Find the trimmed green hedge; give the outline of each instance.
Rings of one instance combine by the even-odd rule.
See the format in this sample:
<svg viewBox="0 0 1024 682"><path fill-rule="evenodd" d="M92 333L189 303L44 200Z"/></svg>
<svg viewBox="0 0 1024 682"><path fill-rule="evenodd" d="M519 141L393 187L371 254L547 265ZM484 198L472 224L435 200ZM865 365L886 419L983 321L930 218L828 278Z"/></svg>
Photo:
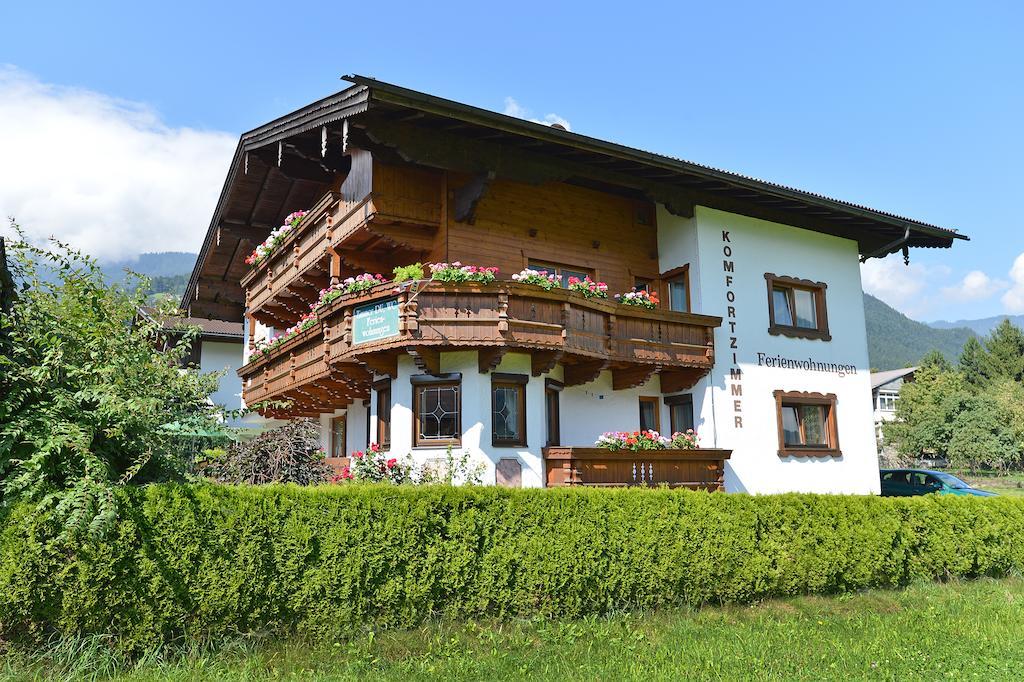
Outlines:
<svg viewBox="0 0 1024 682"><path fill-rule="evenodd" d="M412 626L426 617L553 615L571 617L623 608L647 608L679 603L736 602L780 595L835 592L958 576L1003 575L1024 569L1024 501L943 496L896 499L845 496L787 495L758 497L662 490L510 490L486 488L364 486L256 487L159 485L125 491L119 501L121 519L106 542L66 546L56 541L52 518L27 507L16 508L4 521L0 541L0 637L32 639L50 634L109 633L128 648L146 647L186 635L216 637L253 631L332 637L364 624L388 627Z"/></svg>

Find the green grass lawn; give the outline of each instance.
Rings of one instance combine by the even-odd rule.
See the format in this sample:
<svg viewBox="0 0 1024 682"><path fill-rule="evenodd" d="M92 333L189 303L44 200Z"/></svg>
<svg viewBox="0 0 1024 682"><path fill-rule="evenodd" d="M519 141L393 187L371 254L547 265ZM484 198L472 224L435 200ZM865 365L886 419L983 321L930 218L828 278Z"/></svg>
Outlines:
<svg viewBox="0 0 1024 682"><path fill-rule="evenodd" d="M58 644L43 655L8 650L0 667L0 677L13 680L107 678L130 680L398 679L405 680L451 679L480 680L529 678L533 680L604 679L818 680L829 679L953 679L1018 680L1024 670L1024 578L915 586L901 591L877 591L833 597L803 597L745 606L669 610L578 621L477 622L427 625L414 631L360 632L344 643L259 640L235 641L214 651L193 646L177 652L153 652L131 665L117 660L96 643Z"/></svg>
<svg viewBox="0 0 1024 682"><path fill-rule="evenodd" d="M975 487L1009 496L1024 496L1024 474L1016 473L1001 476L991 475L981 475L965 473L959 476Z"/></svg>

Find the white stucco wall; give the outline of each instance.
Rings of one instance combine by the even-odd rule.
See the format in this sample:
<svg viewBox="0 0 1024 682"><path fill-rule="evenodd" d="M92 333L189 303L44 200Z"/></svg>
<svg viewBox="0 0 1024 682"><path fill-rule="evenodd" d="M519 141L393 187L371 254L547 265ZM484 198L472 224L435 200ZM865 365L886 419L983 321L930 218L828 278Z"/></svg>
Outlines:
<svg viewBox="0 0 1024 682"><path fill-rule="evenodd" d="M211 396L211 400L216 404L224 406L227 410L238 410L243 406L242 393L242 381L237 372L244 362L244 344L239 342L228 342L203 339L200 346L200 372L205 373L226 370L219 380L219 387ZM231 426L261 430L285 423L279 420L268 420L253 412L240 419L235 418L227 421Z"/></svg>
<svg viewBox="0 0 1024 682"><path fill-rule="evenodd" d="M543 481L542 448L546 439L543 377L530 377L526 389L526 420L527 442L526 447L496 447L491 444L491 376L478 372L478 360L476 351L441 353L441 372L446 373L461 372L462 445L453 449L454 453L468 452L473 462L484 464L483 482L493 484L495 480L495 466L501 458L517 458L522 466L522 483L524 487L538 487ZM415 462L422 465L432 458L445 458L447 448L413 447L412 387L410 377L421 373L410 356L400 356L398 374L392 381L391 436L390 452L396 456L412 455ZM530 375L530 357L526 354L509 353L494 371ZM371 400L371 439L376 440L376 395Z"/></svg>
<svg viewBox="0 0 1024 682"><path fill-rule="evenodd" d="M327 455L331 457L331 423L334 417L345 415L346 437L346 449L343 456L350 456L352 452L359 450L365 450L367 446L366 429L366 423L368 407L363 405L362 400L356 400L345 409L335 410L334 412L321 414L319 418L321 429L321 447Z"/></svg>
<svg viewBox="0 0 1024 682"><path fill-rule="evenodd" d="M491 440L491 375L479 373L476 351L445 353L441 354L441 372L460 372L462 379L462 441L455 453L468 452L473 461L484 463L483 482L492 485L495 481L495 465L502 458L517 458L522 467L522 485L527 488L543 486L544 476L542 450L547 440L547 426L545 410L545 378L562 380L563 370L559 365L549 374L539 377L531 376L530 355L523 353L508 353L494 372L526 375L526 423L527 441L524 447L493 446ZM668 432L669 425L668 409L660 401L659 381L656 377L640 388L612 391L611 373L606 371L595 381L585 385L565 388L560 395L561 441L562 445L591 446L602 432L610 430L634 430L639 428L639 396L658 396L662 430ZM445 448L413 446L412 386L409 377L422 373L409 356L400 356L397 376L392 380L391 435L390 453L399 457L409 454L421 465L433 458L445 458ZM370 430L371 440L376 440L376 395L370 401L371 417ZM323 415L322 422L325 446L328 442L329 416ZM353 434L350 421L350 442Z"/></svg>
<svg viewBox="0 0 1024 682"><path fill-rule="evenodd" d="M693 388L696 426L704 445L733 449L733 455L726 468L726 490L759 493L794 491L845 493L878 493L879 483L872 414L870 379L857 244L849 240L698 206L693 219L680 219L664 211L659 213L659 229L680 239L680 244L662 244L662 271L683 265L696 253L697 272L691 263L691 298L695 312L723 316L723 325L716 333L716 360L714 370ZM833 393L837 396L837 425L842 457L779 457L775 390ZM770 335L767 288L764 274L768 273L825 282L830 341L799 339ZM844 374L772 367L758 364L758 354L855 366L856 373ZM740 368L740 381L731 379L730 368ZM730 261L735 271L727 272L722 261Z"/></svg>

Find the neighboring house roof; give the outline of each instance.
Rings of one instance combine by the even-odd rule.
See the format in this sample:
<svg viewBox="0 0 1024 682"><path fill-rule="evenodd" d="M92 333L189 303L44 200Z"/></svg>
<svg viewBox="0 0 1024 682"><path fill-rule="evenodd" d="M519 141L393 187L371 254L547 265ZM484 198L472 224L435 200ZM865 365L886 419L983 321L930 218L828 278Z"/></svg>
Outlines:
<svg viewBox="0 0 1024 682"><path fill-rule="evenodd" d="M878 372L871 372L871 383L872 391L897 379L905 377L914 373L919 367L910 367L901 369Z"/></svg>
<svg viewBox="0 0 1024 682"><path fill-rule="evenodd" d="M217 339L221 340L242 341L244 334L243 323L212 319L192 317L166 317L158 319L156 309L149 307L139 308L139 313L150 320L157 321L166 329L172 331L191 326L200 327L202 338L213 340Z"/></svg>

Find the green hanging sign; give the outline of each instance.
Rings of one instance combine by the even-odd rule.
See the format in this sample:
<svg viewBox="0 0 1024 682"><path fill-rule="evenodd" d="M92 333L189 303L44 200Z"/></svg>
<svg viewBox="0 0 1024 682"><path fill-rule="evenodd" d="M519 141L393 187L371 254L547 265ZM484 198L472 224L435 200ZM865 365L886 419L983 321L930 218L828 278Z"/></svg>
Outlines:
<svg viewBox="0 0 1024 682"><path fill-rule="evenodd" d="M399 309L397 297L383 301L356 307L353 314L352 339L353 345L374 341L399 335Z"/></svg>

